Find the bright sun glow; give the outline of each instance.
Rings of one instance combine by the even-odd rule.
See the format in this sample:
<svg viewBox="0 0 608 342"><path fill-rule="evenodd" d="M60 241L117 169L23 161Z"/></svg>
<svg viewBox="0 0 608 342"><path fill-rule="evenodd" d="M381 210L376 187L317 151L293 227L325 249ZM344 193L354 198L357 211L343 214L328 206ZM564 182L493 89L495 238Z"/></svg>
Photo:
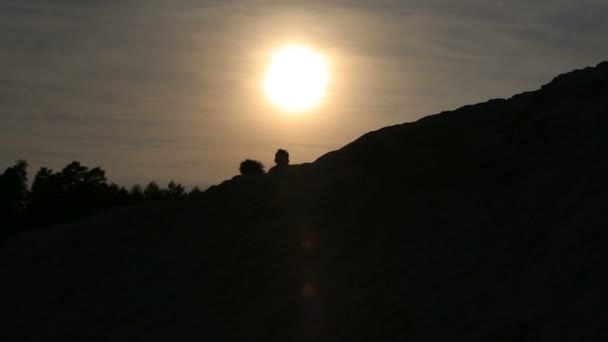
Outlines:
<svg viewBox="0 0 608 342"><path fill-rule="evenodd" d="M297 46L287 46L276 51L271 62L264 81L264 88L267 95L274 104L285 110L292 112L300 112L308 110L320 103L325 93L326 88L329 82L329 73L328 66L324 58L318 53L311 49Z"/></svg>

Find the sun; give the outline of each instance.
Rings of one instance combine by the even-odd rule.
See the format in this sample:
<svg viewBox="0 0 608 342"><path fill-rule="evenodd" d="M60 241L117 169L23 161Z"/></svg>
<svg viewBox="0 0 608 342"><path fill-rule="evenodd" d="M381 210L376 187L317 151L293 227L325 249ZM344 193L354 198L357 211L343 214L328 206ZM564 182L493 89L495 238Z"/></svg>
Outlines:
<svg viewBox="0 0 608 342"><path fill-rule="evenodd" d="M274 54L263 83L264 89L271 102L283 109L290 112L303 112L311 109L320 103L324 96L329 82L329 70L328 65L324 57L312 49L300 46L290 45L278 49Z"/></svg>

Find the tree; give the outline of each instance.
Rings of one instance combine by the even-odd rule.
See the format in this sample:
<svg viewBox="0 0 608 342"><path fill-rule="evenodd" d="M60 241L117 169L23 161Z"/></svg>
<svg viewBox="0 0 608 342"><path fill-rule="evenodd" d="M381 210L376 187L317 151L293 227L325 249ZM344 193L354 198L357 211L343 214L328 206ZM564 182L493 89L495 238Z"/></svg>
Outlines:
<svg viewBox="0 0 608 342"><path fill-rule="evenodd" d="M101 209L108 207L126 204L130 202L131 197L129 191L124 187L118 185L114 183L109 184L111 185L104 186L100 189L99 193L99 197L103 200Z"/></svg>
<svg viewBox="0 0 608 342"><path fill-rule="evenodd" d="M103 170L99 167L94 167L96 168L91 169L83 175L83 182L87 184L94 185L105 185L107 181L107 179L105 175L105 171Z"/></svg>
<svg viewBox="0 0 608 342"><path fill-rule="evenodd" d="M29 193L27 185L27 169L28 165L26 161L22 160L17 160L14 166L7 168L0 176L0 227L3 227L0 231L0 241L21 231L25 226L24 219L26 218L25 213L29 200Z"/></svg>
<svg viewBox="0 0 608 342"><path fill-rule="evenodd" d="M87 167L83 166L77 161L73 161L65 167L60 173L62 178L63 184L66 188L66 189L70 189L79 185L85 182L85 179L88 169Z"/></svg>
<svg viewBox="0 0 608 342"><path fill-rule="evenodd" d="M9 215L12 219L23 212L27 204L29 193L27 183L27 171L28 163L23 160L17 160L14 166L7 168L1 176L0 179L0 209L3 215L1 216Z"/></svg>
<svg viewBox="0 0 608 342"><path fill-rule="evenodd" d="M32 195L43 193L44 188L50 184L52 180L55 176L55 174L53 174L53 170L45 167L41 167L34 179L32 186Z"/></svg>
<svg viewBox="0 0 608 342"><path fill-rule="evenodd" d="M245 161L241 162L239 169L240 173L243 175L252 175L261 174L265 173L264 166L261 162L255 160L247 159Z"/></svg>
<svg viewBox="0 0 608 342"><path fill-rule="evenodd" d="M172 199L178 199L184 196L185 194L185 189L182 185L171 180L168 185L167 196Z"/></svg>
<svg viewBox="0 0 608 342"><path fill-rule="evenodd" d="M140 201L144 199L144 191L140 184L136 184L134 185L133 185L129 192L129 197L130 195L131 200L136 201Z"/></svg>
<svg viewBox="0 0 608 342"><path fill-rule="evenodd" d="M198 186L195 186L189 193L188 195L193 195L195 196L200 194L203 193Z"/></svg>
<svg viewBox="0 0 608 342"><path fill-rule="evenodd" d="M156 182L152 181L145 187L144 194L145 199L152 200L158 200L163 199L164 195L162 190L160 188Z"/></svg>
<svg viewBox="0 0 608 342"><path fill-rule="evenodd" d="M54 173L52 169L41 167L33 180L31 194L31 202L28 211L29 227L40 227L52 224L60 221L60 218L63 214L64 207L63 202L65 199L65 189L62 183L62 178L60 174Z"/></svg>

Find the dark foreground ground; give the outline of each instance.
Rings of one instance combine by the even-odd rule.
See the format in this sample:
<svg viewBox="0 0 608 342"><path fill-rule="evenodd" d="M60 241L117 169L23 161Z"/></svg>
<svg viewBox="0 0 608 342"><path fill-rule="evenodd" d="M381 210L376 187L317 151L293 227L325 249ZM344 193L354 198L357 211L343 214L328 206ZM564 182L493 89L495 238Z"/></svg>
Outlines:
<svg viewBox="0 0 608 342"><path fill-rule="evenodd" d="M538 91L521 94L507 100L495 100L372 132L311 164L297 165L270 175L238 177L187 201L154 203L116 209L69 226L58 226L16 237L0 246L0 341L106 341L359 340L608 341L608 63L599 66L562 75Z"/></svg>

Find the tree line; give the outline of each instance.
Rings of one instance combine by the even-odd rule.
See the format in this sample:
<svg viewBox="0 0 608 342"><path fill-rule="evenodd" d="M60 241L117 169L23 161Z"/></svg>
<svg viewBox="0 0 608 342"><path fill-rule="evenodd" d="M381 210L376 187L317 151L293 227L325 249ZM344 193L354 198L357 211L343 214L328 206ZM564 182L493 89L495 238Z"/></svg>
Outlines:
<svg viewBox="0 0 608 342"><path fill-rule="evenodd" d="M90 168L77 161L73 161L61 170L56 172L46 167L41 167L34 177L30 187L28 187L28 163L24 160L17 160L14 165L7 168L0 176L0 241L18 233L57 224L66 224L112 207L147 201L176 200L202 192L196 187L188 193L181 184L170 181L165 189L153 181L143 187L137 184L128 189L113 183L108 183L105 171L99 167ZM248 176L266 173L263 164L256 160L247 159L240 164L239 170L242 175ZM280 148L275 155L275 165L267 173L274 173L286 169L289 163L289 152Z"/></svg>
<svg viewBox="0 0 608 342"><path fill-rule="evenodd" d="M0 226L4 227L0 232L0 241L19 232L57 224L69 223L97 212L116 206L135 203L148 200L159 200L180 199L194 193L201 192L196 186L189 194L182 185L172 181L164 189L153 181L144 186L134 185L129 189L114 183L108 183L105 171L99 167L89 168L76 161L69 164L60 171L56 172L43 166L36 174L30 187L28 187L28 163L24 160L17 160L14 165L7 168L0 176Z"/></svg>

